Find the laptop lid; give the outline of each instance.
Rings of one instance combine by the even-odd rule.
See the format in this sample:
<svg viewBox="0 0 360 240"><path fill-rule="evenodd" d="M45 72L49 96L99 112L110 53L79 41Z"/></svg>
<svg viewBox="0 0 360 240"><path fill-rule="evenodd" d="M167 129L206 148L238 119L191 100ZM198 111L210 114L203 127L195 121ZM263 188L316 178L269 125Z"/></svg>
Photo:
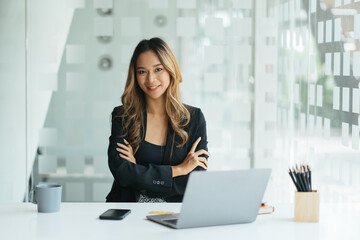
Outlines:
<svg viewBox="0 0 360 240"><path fill-rule="evenodd" d="M267 184L271 171L270 169L253 169L249 170L213 171L198 171L191 173L185 192L180 215L175 228L187 228L208 226L234 224L241 223L247 223L255 221Z"/></svg>

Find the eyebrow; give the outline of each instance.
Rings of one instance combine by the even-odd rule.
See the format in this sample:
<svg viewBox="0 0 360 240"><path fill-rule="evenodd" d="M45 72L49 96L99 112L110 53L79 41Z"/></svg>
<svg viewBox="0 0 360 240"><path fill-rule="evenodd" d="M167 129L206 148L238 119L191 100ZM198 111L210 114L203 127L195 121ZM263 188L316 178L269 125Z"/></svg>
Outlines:
<svg viewBox="0 0 360 240"><path fill-rule="evenodd" d="M153 65L153 67L159 66L163 64L160 63L158 64ZM135 69L146 69L143 67L138 67Z"/></svg>

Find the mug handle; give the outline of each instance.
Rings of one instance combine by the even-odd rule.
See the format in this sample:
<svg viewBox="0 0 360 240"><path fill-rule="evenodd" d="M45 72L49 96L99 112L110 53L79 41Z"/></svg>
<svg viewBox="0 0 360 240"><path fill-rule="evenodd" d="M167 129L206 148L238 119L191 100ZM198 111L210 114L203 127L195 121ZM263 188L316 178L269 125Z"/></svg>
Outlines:
<svg viewBox="0 0 360 240"><path fill-rule="evenodd" d="M34 188L30 190L28 194L29 203L30 202L34 204L37 204L36 197L35 198L36 194L35 188Z"/></svg>

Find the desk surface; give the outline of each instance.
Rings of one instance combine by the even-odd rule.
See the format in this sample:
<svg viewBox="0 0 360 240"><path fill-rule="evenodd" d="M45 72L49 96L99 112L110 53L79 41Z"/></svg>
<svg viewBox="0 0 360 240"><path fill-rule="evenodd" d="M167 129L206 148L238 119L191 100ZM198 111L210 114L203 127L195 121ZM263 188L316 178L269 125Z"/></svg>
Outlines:
<svg viewBox="0 0 360 240"><path fill-rule="evenodd" d="M181 204L167 203L121 203L115 204L111 203L62 203L60 213L38 213L36 205L29 203L11 203L9 204L0 204L0 239L87 239L95 239L99 240L110 239L154 239L158 240L193 239L274 239L278 240L301 239L324 239L328 240L335 239L360 239L360 204L355 205L333 204L322 204L320 210L320 223L294 223L293 218L293 209L291 204L281 204L275 205L275 213L267 215L259 215L255 223L200 228L176 230L149 221L144 218L151 210L179 212ZM99 220L98 215L110 208L130 208L133 212L122 221Z"/></svg>

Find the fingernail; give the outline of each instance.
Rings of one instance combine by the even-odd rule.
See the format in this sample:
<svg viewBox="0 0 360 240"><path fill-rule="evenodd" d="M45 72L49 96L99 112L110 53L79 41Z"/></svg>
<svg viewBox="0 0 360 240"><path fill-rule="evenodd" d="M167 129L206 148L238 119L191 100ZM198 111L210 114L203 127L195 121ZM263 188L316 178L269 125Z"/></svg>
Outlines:
<svg viewBox="0 0 360 240"><path fill-rule="evenodd" d="M125 142L128 142L126 141L128 140L124 139Z"/></svg>
<svg viewBox="0 0 360 240"><path fill-rule="evenodd" d="M201 140L201 137L198 138Z"/></svg>

